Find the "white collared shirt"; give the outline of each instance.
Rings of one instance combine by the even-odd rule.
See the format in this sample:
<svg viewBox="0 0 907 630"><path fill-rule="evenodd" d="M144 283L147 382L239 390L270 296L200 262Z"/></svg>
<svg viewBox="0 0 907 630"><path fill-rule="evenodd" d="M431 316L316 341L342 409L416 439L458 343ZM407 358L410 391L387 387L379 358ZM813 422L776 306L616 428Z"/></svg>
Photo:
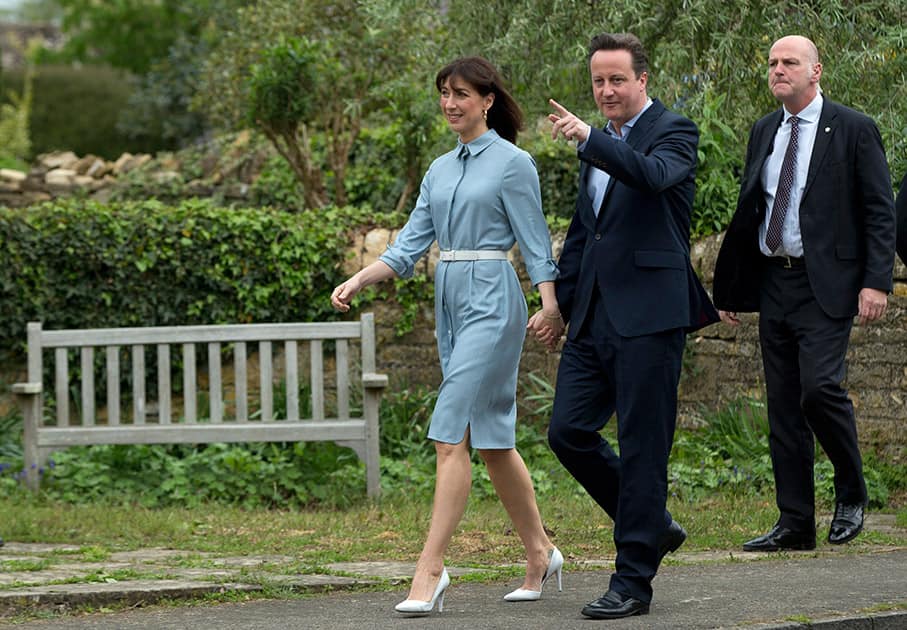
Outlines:
<svg viewBox="0 0 907 630"><path fill-rule="evenodd" d="M789 204L782 230L782 244L774 254L770 251L765 242L769 222L780 176L783 159L789 142L791 126L788 121L792 114L783 107L783 120L775 135L772 151L764 163L761 174L761 181L765 196L766 212L759 233L759 246L764 255L786 255L794 257L802 257L804 253L800 229L799 208L805 186L823 103L822 93L817 93L814 99L798 115L798 140L796 160L796 166Z"/></svg>
<svg viewBox="0 0 907 630"><path fill-rule="evenodd" d="M588 172L587 185L587 193L593 201L593 210L596 218L600 210L611 176L606 172L593 166ZM609 135L619 141L625 142L633 127L640 117L652 104L652 99L647 97L647 101L638 114L623 124L621 128L622 134L617 133L610 121L606 125L605 130ZM588 136L585 141L577 147L579 151L584 150L589 140Z"/></svg>

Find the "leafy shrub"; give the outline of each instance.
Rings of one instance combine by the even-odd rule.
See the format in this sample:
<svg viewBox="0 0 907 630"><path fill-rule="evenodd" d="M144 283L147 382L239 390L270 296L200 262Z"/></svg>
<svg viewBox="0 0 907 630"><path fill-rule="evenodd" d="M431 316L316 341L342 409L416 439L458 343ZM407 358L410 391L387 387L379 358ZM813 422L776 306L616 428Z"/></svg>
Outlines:
<svg viewBox="0 0 907 630"><path fill-rule="evenodd" d="M340 281L340 263L348 245L346 233L353 226L369 220L364 210L328 208L304 217L266 209L223 209L201 201L187 201L173 208L155 201L106 204L81 200L58 201L20 210L0 209L0 237L5 245L0 255L0 349L22 344L26 322L42 320L46 328L73 328L328 320L337 318L329 303L330 292Z"/></svg>
<svg viewBox="0 0 907 630"><path fill-rule="evenodd" d="M694 238L720 232L727 227L736 208L736 202L739 189L739 181L743 166L738 145L740 141L734 131L721 119L725 111L725 94L717 95L707 89L703 96L702 110L697 119L700 135L698 150L698 164L695 195L691 220L691 232Z"/></svg>
<svg viewBox="0 0 907 630"><path fill-rule="evenodd" d="M157 139L140 142L133 141L116 129L118 117L127 104L132 88L127 74L107 68L92 66L37 66L34 79L30 126L32 145L32 156L55 150L70 150L80 155L91 153L109 159L114 159L124 152L149 152L163 145ZM5 98L9 90L19 93L22 85L22 71L8 71L0 79L0 98Z"/></svg>
<svg viewBox="0 0 907 630"><path fill-rule="evenodd" d="M518 142L519 146L531 154L535 160L539 176L542 199L542 207L547 217L572 218L575 208L579 165L575 148L563 142L553 142L545 132L523 133Z"/></svg>

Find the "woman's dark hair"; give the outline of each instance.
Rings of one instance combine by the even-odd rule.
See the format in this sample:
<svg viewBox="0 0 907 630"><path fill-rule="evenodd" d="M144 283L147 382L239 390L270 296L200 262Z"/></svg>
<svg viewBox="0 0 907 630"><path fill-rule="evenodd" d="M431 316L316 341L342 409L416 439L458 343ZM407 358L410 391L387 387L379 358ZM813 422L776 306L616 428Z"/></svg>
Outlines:
<svg viewBox="0 0 907 630"><path fill-rule="evenodd" d="M487 113L487 124L490 129L494 129L499 135L512 143L516 142L517 133L523 128L523 114L520 107L505 88L503 80L493 65L483 58L474 56L454 60L439 71L436 77L436 87L440 93L445 81L452 78L458 78L469 84L483 97L493 92L495 96L494 101Z"/></svg>
<svg viewBox="0 0 907 630"><path fill-rule="evenodd" d="M587 62L591 60L594 53L600 50L624 50L630 53L632 60L632 66L637 79L648 70L648 61L647 54L641 42L635 35L628 33L604 33L594 37L591 41L588 49Z"/></svg>

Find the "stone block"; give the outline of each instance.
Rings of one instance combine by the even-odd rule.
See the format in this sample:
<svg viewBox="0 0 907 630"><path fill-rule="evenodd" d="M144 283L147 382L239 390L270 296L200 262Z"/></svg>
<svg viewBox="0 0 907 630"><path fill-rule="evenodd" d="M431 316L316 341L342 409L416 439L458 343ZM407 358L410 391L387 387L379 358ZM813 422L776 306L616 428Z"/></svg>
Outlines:
<svg viewBox="0 0 907 630"><path fill-rule="evenodd" d="M39 165L47 170L60 169L70 169L78 162L79 158L71 151L53 152L38 156L37 161Z"/></svg>
<svg viewBox="0 0 907 630"><path fill-rule="evenodd" d="M0 181L11 184L13 183L20 184L27 179L27 174L19 170L3 168L4 169L0 169Z"/></svg>

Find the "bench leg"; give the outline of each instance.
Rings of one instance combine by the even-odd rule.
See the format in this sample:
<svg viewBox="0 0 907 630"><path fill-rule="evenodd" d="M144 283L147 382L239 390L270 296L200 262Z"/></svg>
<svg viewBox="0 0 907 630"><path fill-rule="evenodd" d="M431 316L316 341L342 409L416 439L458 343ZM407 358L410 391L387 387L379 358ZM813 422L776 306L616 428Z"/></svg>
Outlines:
<svg viewBox="0 0 907 630"><path fill-rule="evenodd" d="M366 388L364 399L364 414L366 425L365 454L366 477L367 481L367 495L372 498L379 498L381 489L380 479L379 419L380 399L380 390Z"/></svg>
<svg viewBox="0 0 907 630"><path fill-rule="evenodd" d="M37 441L38 428L41 417L41 394L23 394L17 396L19 404L23 417L23 446L25 481L27 487L33 491L38 491L40 483L40 477L39 472L41 464L41 455Z"/></svg>

